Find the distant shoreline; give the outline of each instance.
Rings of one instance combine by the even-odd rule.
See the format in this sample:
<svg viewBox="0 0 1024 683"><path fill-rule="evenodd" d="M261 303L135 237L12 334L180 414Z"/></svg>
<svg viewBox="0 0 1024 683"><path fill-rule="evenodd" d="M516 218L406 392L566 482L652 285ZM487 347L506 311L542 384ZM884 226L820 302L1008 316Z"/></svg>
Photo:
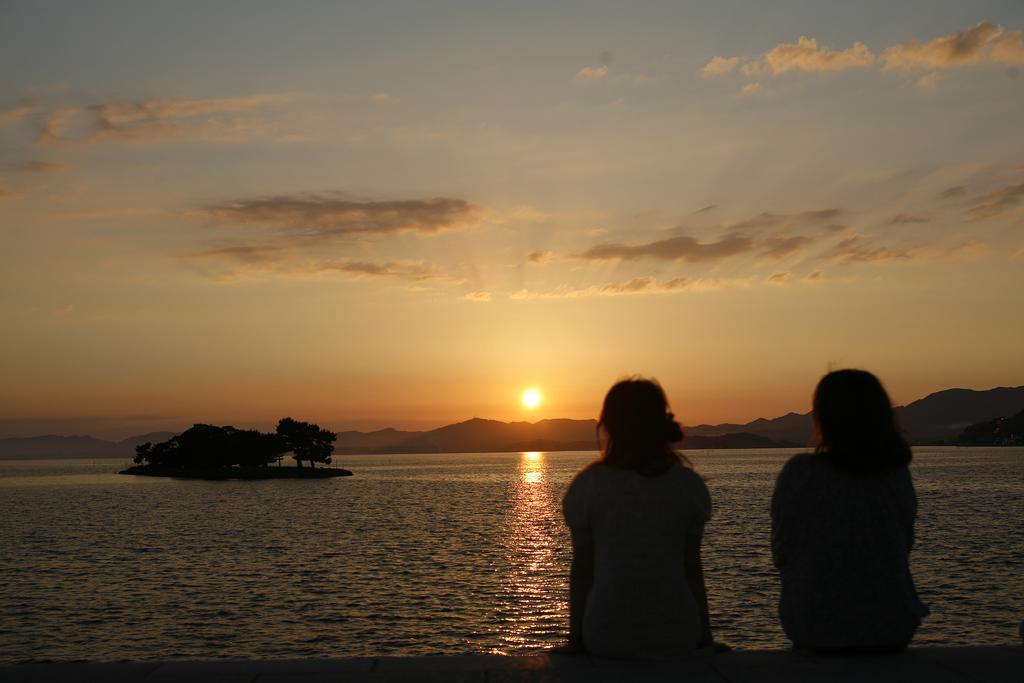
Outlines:
<svg viewBox="0 0 1024 683"><path fill-rule="evenodd" d="M384 457L404 455L415 456L451 455L464 454L503 455L530 452L561 453L566 452L589 453L597 454L599 449L591 447L574 449L557 449L475 450L399 452L345 451L335 453L335 457ZM65 460L86 461L125 461L129 459L122 454L102 454L82 455L50 453L17 455L11 454L0 454L0 462L32 462ZM767 450L801 452L811 450L811 446L780 446L745 448L727 448L689 447L685 446L676 450L686 453L716 451ZM915 448L928 448L961 449L1024 448L1024 446L1003 445L930 443L911 444ZM294 466L280 469L300 469ZM171 476L169 475L149 475L153 476Z"/></svg>

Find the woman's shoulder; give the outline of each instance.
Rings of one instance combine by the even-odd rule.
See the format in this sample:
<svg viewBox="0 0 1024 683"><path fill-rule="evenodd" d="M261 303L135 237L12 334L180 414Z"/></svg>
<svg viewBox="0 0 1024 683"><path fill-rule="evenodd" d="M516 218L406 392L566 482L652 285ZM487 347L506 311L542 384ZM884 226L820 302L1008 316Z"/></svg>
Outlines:
<svg viewBox="0 0 1024 683"><path fill-rule="evenodd" d="M682 463L673 464L669 470L669 474L684 485L703 489L706 488L705 480L694 468Z"/></svg>
<svg viewBox="0 0 1024 683"><path fill-rule="evenodd" d="M799 468L812 467L817 463L816 454L812 452L801 452L793 455L788 459L783 468Z"/></svg>
<svg viewBox="0 0 1024 683"><path fill-rule="evenodd" d="M603 470L608 469L599 459L586 465L576 473L569 483L568 490L572 492L588 486L596 479L602 477Z"/></svg>
<svg viewBox="0 0 1024 683"><path fill-rule="evenodd" d="M583 467L577 472L572 481L590 479L601 476L604 471L608 469L606 465L600 460L594 460Z"/></svg>
<svg viewBox="0 0 1024 683"><path fill-rule="evenodd" d="M825 464L823 458L819 455L813 452L801 452L793 455L789 458L783 466L780 474L787 474L806 473L820 468Z"/></svg>
<svg viewBox="0 0 1024 683"><path fill-rule="evenodd" d="M673 475L681 486L690 505L695 506L699 520L705 522L710 519L712 508L710 493L704 478L691 467L680 463L672 467Z"/></svg>
<svg viewBox="0 0 1024 683"><path fill-rule="evenodd" d="M567 488L562 501L563 514L569 527L582 527L590 525L588 521L591 492L594 487L593 483L596 477L600 477L602 470L607 468L598 460L587 465L578 472L572 480Z"/></svg>
<svg viewBox="0 0 1024 683"><path fill-rule="evenodd" d="M815 453L805 452L792 455L785 463L779 472L777 479L777 486L784 486L788 482L793 482L802 480L808 477L814 477L816 472L821 468L824 463L822 458Z"/></svg>

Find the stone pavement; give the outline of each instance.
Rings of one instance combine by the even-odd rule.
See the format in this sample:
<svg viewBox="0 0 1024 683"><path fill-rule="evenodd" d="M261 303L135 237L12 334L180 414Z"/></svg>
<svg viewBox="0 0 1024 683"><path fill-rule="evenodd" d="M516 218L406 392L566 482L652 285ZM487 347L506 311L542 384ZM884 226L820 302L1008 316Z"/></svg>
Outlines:
<svg viewBox="0 0 1024 683"><path fill-rule="evenodd" d="M515 656L487 655L358 658L326 660L234 661L230 660L155 662L26 664L0 667L0 683L57 682L85 682L208 683L297 683L419 681L491 683L525 681L555 682L682 681L697 683L798 683L806 681L889 683L1024 683L1024 646L987 647L913 648L904 654L855 657L810 657L786 651L744 650L674 662L650 663L615 661L544 654Z"/></svg>

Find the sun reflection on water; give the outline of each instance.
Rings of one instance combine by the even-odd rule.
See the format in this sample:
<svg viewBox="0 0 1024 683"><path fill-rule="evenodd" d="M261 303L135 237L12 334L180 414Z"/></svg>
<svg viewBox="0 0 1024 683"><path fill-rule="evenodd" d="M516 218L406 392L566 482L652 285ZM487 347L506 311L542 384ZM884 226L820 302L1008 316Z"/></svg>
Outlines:
<svg viewBox="0 0 1024 683"><path fill-rule="evenodd" d="M507 568L498 607L499 637L502 651L519 651L541 647L543 642L566 629L568 621L566 599L566 541L557 532L561 527L559 488L552 485L547 459L543 452L525 452L520 454L516 479L511 483L509 512L505 521L503 544L506 552Z"/></svg>

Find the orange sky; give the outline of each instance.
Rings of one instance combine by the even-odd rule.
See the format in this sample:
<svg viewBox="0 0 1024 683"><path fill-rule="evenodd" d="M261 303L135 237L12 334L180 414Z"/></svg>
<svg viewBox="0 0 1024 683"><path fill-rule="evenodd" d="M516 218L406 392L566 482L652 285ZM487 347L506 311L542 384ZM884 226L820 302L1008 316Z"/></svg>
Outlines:
<svg viewBox="0 0 1024 683"><path fill-rule="evenodd" d="M635 372L660 378L684 423L737 421L807 410L815 381L830 368L858 365L879 374L899 404L943 388L1024 385L1024 286L1024 139L1021 135L1024 6L1010 2L982 2L936 10L930 2L859 8L836 2L809 16L803 3L780 2L769 9L729 3L653 5L644 13L604 4L521 7L448 5L389 14L387 2L359 14L339 5L283 18L284 8L259 8L240 16L202 6L167 7L159 16L126 5L115 21L74 6L56 20L28 4L0 22L0 60L26 66L0 74L0 225L5 247L0 253L0 436L57 432L120 436L203 421L265 426L286 414L339 428L432 427L475 416L509 420L595 416L604 392L618 378ZM518 398L526 386L538 386L546 400L536 411L524 411Z"/></svg>

